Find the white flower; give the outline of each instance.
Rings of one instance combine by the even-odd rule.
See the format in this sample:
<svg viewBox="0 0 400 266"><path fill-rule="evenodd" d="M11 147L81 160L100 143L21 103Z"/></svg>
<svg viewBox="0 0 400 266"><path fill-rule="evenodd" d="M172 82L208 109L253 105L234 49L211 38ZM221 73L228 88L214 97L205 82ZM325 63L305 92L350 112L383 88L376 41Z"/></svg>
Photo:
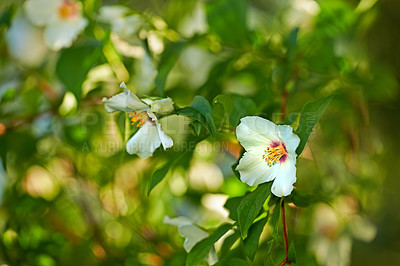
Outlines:
<svg viewBox="0 0 400 266"><path fill-rule="evenodd" d="M86 26L88 22L81 14L81 4L72 0L29 0L25 2L24 9L29 20L36 26L45 27L44 32L44 38L47 45L52 49L56 51L64 47L69 47L77 36Z"/></svg>
<svg viewBox="0 0 400 266"><path fill-rule="evenodd" d="M278 197L287 196L292 192L294 184L296 180L296 155L295 151L300 141L299 137L293 133L292 127L285 125L277 125L266 119L255 116L247 116L242 119L236 130L236 134L239 141L246 151L240 160L239 164L235 169L239 171L241 180L251 186L274 180L271 190L273 194Z"/></svg>
<svg viewBox="0 0 400 266"><path fill-rule="evenodd" d="M25 17L23 16L22 12L18 12L18 13L13 20L11 26L7 32L6 37L7 44L8 50L11 56L20 63L26 66L30 67L34 67L38 66L43 62L45 57L48 52L48 48L43 40L43 32L38 28L29 23Z"/></svg>
<svg viewBox="0 0 400 266"><path fill-rule="evenodd" d="M190 252L191 249L199 242L209 236L208 233L192 223L194 222L185 217L181 217L171 218L167 215L164 219L164 224L176 225L181 236L185 238L184 245L183 245L186 252ZM207 264L212 265L218 262L218 258L214 248L209 252L206 258Z"/></svg>
<svg viewBox="0 0 400 266"><path fill-rule="evenodd" d="M127 142L126 149L129 154L138 154L140 157L145 158L150 157L157 148L162 144L163 148L166 149L173 146L173 140L162 130L155 113L164 114L170 113L174 110L173 101L169 98L154 101L149 99L140 100L138 97L127 88L123 81L119 87L126 89L124 91L108 99L103 97L103 102L105 103L105 107L108 112L122 111L127 112L131 118L132 125L136 123L140 128L132 138Z"/></svg>

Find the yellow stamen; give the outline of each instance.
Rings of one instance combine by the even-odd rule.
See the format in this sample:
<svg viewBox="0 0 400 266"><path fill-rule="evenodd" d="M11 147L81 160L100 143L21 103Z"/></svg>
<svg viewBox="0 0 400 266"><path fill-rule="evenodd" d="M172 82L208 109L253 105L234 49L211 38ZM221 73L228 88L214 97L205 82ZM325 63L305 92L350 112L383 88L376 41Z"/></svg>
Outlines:
<svg viewBox="0 0 400 266"><path fill-rule="evenodd" d="M264 152L266 154L263 154L262 158L266 161L269 166L275 165L278 161L279 162L282 157L287 154L285 147L281 144L275 147L267 147L266 151L265 149Z"/></svg>
<svg viewBox="0 0 400 266"><path fill-rule="evenodd" d="M131 117L131 125L133 125L138 122L138 124L136 126L140 128L144 125L149 118L146 112L142 111L143 112L137 112L133 111L128 113Z"/></svg>

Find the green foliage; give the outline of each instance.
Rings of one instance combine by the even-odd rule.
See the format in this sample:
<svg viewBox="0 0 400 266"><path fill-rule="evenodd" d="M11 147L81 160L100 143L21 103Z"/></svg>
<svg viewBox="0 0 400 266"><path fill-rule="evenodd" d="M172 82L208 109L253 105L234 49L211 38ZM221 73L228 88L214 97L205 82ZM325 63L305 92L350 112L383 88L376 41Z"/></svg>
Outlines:
<svg viewBox="0 0 400 266"><path fill-rule="evenodd" d="M303 106L301 113L299 125L295 133L300 137L300 141L299 145L296 150L297 155L300 155L303 150L312 131L314 127L317 123L327 108L332 99L332 95L328 97L311 102L308 103Z"/></svg>
<svg viewBox="0 0 400 266"><path fill-rule="evenodd" d="M268 220L268 216L262 219L261 219L253 224L249 229L248 234L245 240L244 241L244 248L249 259L253 261L256 254L259 242L260 237L265 225L266 224Z"/></svg>
<svg viewBox="0 0 400 266"><path fill-rule="evenodd" d="M202 261L210 251L216 241L218 241L228 230L232 228L232 224L224 224L217 228L216 230L213 234L197 243L188 254L186 261L186 265L189 266L193 266L197 265L202 262Z"/></svg>
<svg viewBox="0 0 400 266"><path fill-rule="evenodd" d="M243 198L238 207L237 211L239 226L242 238L245 238L248 230L255 219L258 215L268 197L271 193L271 189L272 183L268 182L260 185L252 192L248 194Z"/></svg>
<svg viewBox="0 0 400 266"><path fill-rule="evenodd" d="M1 0L0 8L0 265L185 265L203 265L210 250L215 249L219 260L215 265L279 265L285 257L281 199L271 194L271 182L262 184L253 190L241 181L236 167L244 152L234 133L242 117L257 115L278 124L291 125L300 139L297 152L295 189L285 199L290 242L288 260L299 265L319 265L346 258L352 258L352 265L380 265L386 261L397 261L387 250L395 250L400 214L394 211L400 203L398 174L399 127L396 122L399 115L399 56L397 52L399 16L396 12L400 7L396 1L263 1L229 0L191 1L182 0L124 1L115 6L116 1L78 1L88 25L60 49L50 49L48 29L56 24L38 26L27 16L26 1ZM139 130L124 112L107 113L101 100L121 92L119 85L122 81L140 98L158 99L167 96L173 99L175 110L170 113L156 114L164 132L173 139L174 145L165 151L162 146L155 150L152 157L145 159L126 153L125 144ZM176 228L162 223L165 217L183 216L192 220ZM331 250L326 258L321 258L315 246ZM202 238L187 255L186 246ZM72 33L57 29L64 39ZM347 251L340 243L345 238L349 241ZM200 229L187 232L181 229L186 226ZM228 209L230 222L225 224L228 214L222 208ZM58 10L51 13L55 16L62 14ZM219 239L223 245L214 245Z"/></svg>
<svg viewBox="0 0 400 266"><path fill-rule="evenodd" d="M88 73L93 67L97 65L101 62L99 59L102 58L101 49L101 42L91 42L84 45L69 48L62 51L56 67L56 72L59 79L63 82L67 89L67 90L72 92L78 100L82 98L82 85L85 80ZM91 56L87 56L89 53Z"/></svg>

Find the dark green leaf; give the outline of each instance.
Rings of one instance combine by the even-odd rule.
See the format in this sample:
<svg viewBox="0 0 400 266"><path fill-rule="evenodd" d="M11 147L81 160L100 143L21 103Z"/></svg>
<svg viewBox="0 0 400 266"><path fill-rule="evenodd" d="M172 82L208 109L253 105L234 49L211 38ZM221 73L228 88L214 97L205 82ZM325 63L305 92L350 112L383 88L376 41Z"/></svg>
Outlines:
<svg viewBox="0 0 400 266"><path fill-rule="evenodd" d="M289 246L288 258L289 262L294 263L296 263L296 252L294 242L292 241Z"/></svg>
<svg viewBox="0 0 400 266"><path fill-rule="evenodd" d="M203 115L198 111L195 109L191 107L183 107L185 108L177 109L176 112L177 114L186 116L196 120L197 121L205 127L206 127L209 132L213 131L212 130L210 126L207 122Z"/></svg>
<svg viewBox="0 0 400 266"><path fill-rule="evenodd" d="M191 250L188 254L186 261L186 265L189 266L196 266L200 264L210 251L214 245L214 243L220 239L227 231L231 229L233 225L231 224L222 224L213 234L197 243Z"/></svg>
<svg viewBox="0 0 400 266"><path fill-rule="evenodd" d="M156 185L162 181L167 174L172 165L174 161L175 160L171 160L166 163L166 164L154 171L154 172L151 177L149 185L147 191L147 195L149 195L152 190Z"/></svg>
<svg viewBox="0 0 400 266"><path fill-rule="evenodd" d="M258 215L264 203L270 194L271 192L271 186L272 182L268 182L260 185L253 191L245 196L239 205L237 210L239 226L241 233L242 238L244 239L250 226Z"/></svg>
<svg viewBox="0 0 400 266"><path fill-rule="evenodd" d="M207 20L209 25L209 31L219 36L223 42L230 44L240 44L248 42L247 19L247 1L239 0L218 0L214 1L208 1L206 5Z"/></svg>
<svg viewBox="0 0 400 266"><path fill-rule="evenodd" d="M67 90L72 92L78 100L82 97L82 85L85 80L88 73L93 66L100 64L102 60L100 60L102 54L101 51L101 43L97 42L92 42L85 45L73 47L66 49L62 50L59 58L57 63L56 70L57 75L62 82L65 86Z"/></svg>
<svg viewBox="0 0 400 266"><path fill-rule="evenodd" d="M234 233L227 237L225 239L221 247L220 252L220 257L222 257L226 254L227 254L230 249L232 246L237 240L240 236L240 233L237 229Z"/></svg>
<svg viewBox="0 0 400 266"><path fill-rule="evenodd" d="M238 207L240 204L243 198L244 197L235 197L233 198L229 198L226 202L224 206L225 208L229 210L230 213L229 216L232 220L237 221L238 221L238 217L237 212Z"/></svg>
<svg viewBox="0 0 400 266"><path fill-rule="evenodd" d="M223 128L226 124L231 127L236 127L239 123L241 118L248 115L255 115L258 111L255 103L249 98L238 95L233 95L221 94L214 98L213 103L215 120L219 128Z"/></svg>
<svg viewBox="0 0 400 266"><path fill-rule="evenodd" d="M269 225L271 226L272 230L272 236L275 240L279 242L281 241L279 233L279 224L281 211L280 204L277 203L274 208L273 213L270 220Z"/></svg>
<svg viewBox="0 0 400 266"><path fill-rule="evenodd" d="M200 135L201 131L201 123L197 121L194 121L189 124L192 128L194 132L195 135L198 136Z"/></svg>
<svg viewBox="0 0 400 266"><path fill-rule="evenodd" d="M229 257L229 258L222 260L215 266L224 266L228 265L237 266L250 266L251 264L247 261L243 259L234 257Z"/></svg>
<svg viewBox="0 0 400 266"><path fill-rule="evenodd" d="M158 96L163 97L165 93L164 91L164 87L169 73L175 64L181 52L184 47L186 42L176 42L174 43L170 43L166 46L161 58L158 68L158 73L156 79L155 77L156 92Z"/></svg>
<svg viewBox="0 0 400 266"><path fill-rule="evenodd" d="M331 96L324 98L308 103L303 106L300 118L299 126L295 133L300 137L300 141L299 145L296 150L297 155L299 156L303 150L312 131L314 127L324 113L333 97Z"/></svg>
<svg viewBox="0 0 400 266"><path fill-rule="evenodd" d="M191 107L197 110L205 119L208 125L207 129L208 129L210 133L213 138L216 134L216 129L213 117L213 113L212 108L210 104L206 98L196 95L198 96L195 96L192 102Z"/></svg>
<svg viewBox="0 0 400 266"><path fill-rule="evenodd" d="M253 261L258 247L258 243L262 232L264 227L268 220L268 216L253 224L249 229L248 234L245 240L244 241L244 246L246 253L249 258L249 259Z"/></svg>
<svg viewBox="0 0 400 266"><path fill-rule="evenodd" d="M296 28L292 30L289 35L285 41L287 43L285 43L287 50L286 55L289 61L289 62L293 62L296 56L297 52L297 40L299 28Z"/></svg>

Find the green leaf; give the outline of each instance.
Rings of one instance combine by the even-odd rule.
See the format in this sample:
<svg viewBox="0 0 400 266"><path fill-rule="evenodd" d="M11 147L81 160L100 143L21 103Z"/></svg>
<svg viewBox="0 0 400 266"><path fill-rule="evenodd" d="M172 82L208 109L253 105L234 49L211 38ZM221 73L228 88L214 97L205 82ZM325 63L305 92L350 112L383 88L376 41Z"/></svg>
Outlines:
<svg viewBox="0 0 400 266"><path fill-rule="evenodd" d="M275 240L279 242L281 241L279 233L279 224L281 211L280 204L277 203L274 208L273 213L270 220L269 224L272 228L272 236Z"/></svg>
<svg viewBox="0 0 400 266"><path fill-rule="evenodd" d="M216 135L216 129L213 117L213 111L211 106L207 99L201 96L196 95L193 100L191 106L193 108L200 112L202 114L209 126L209 130L212 137Z"/></svg>
<svg viewBox="0 0 400 266"><path fill-rule="evenodd" d="M174 161L175 160L170 160L161 167L154 171L154 172L151 177L149 185L147 191L147 195L149 195L153 188L164 179L172 165Z"/></svg>
<svg viewBox="0 0 400 266"><path fill-rule="evenodd" d="M218 266L224 266L228 265L237 266L250 266L249 262L243 259L234 257L232 257L225 259L220 261L220 262L215 265Z"/></svg>
<svg viewBox="0 0 400 266"><path fill-rule="evenodd" d="M239 226L241 233L242 238L244 239L250 226L258 215L264 203L270 194L271 192L271 186L272 182L268 182L260 185L253 191L245 196L239 205L237 210Z"/></svg>
<svg viewBox="0 0 400 266"><path fill-rule="evenodd" d="M294 263L296 263L296 252L295 248L294 241L292 241L289 246L288 258L289 262Z"/></svg>
<svg viewBox="0 0 400 266"><path fill-rule="evenodd" d="M158 96L163 97L165 93L164 90L165 84L169 73L175 64L178 59L179 56L186 43L186 42L181 41L183 42L179 42L171 43L167 44L161 58L158 68L158 73L155 79L156 90L155 90Z"/></svg>
<svg viewBox="0 0 400 266"><path fill-rule="evenodd" d="M289 62L293 62L296 57L297 53L297 48L298 46L297 41L299 28L294 28L287 37L285 41L285 45L287 49L286 55L289 61Z"/></svg>
<svg viewBox="0 0 400 266"><path fill-rule="evenodd" d="M248 42L247 17L247 1L239 0L218 0L214 1L208 1L206 5L206 9L207 19L209 27L209 32L213 33L219 36L223 42L230 44L242 44Z"/></svg>
<svg viewBox="0 0 400 266"><path fill-rule="evenodd" d="M324 98L311 102L307 103L303 106L301 114L298 128L295 133L300 137L300 141L299 145L296 150L297 155L299 156L303 150L312 131L314 127L317 123L326 110L328 106L332 99L332 95L328 97Z"/></svg>
<svg viewBox="0 0 400 266"><path fill-rule="evenodd" d="M56 66L56 71L57 75L62 82L66 87L67 90L72 92L79 101L82 96L82 85L85 80L88 73L92 67L101 63L101 42L92 42L81 46L77 46L65 49L62 50Z"/></svg>
<svg viewBox="0 0 400 266"><path fill-rule="evenodd" d="M230 249L240 236L240 233L237 229L234 233L225 238L225 239L221 247L220 252L220 257L222 257L226 254L227 254Z"/></svg>
<svg viewBox="0 0 400 266"><path fill-rule="evenodd" d="M230 127L236 127L239 123L241 118L248 115L255 115L258 111L256 104L250 98L232 94L221 94L214 98L213 103L213 109L216 122L219 128L223 128L225 123L228 122Z"/></svg>
<svg viewBox="0 0 400 266"><path fill-rule="evenodd" d="M233 197L235 198L231 198L227 199L226 203L225 203L224 207L229 210L230 213L229 216L232 220L237 221L238 221L238 217L237 212L238 207L240 204L243 198L244 197Z"/></svg>
<svg viewBox="0 0 400 266"><path fill-rule="evenodd" d="M197 121L194 121L189 124L192 128L194 132L195 135L198 136L200 135L201 131L201 123Z"/></svg>
<svg viewBox="0 0 400 266"><path fill-rule="evenodd" d="M214 243L220 239L227 231L231 229L233 225L231 224L222 224L213 234L197 243L191 250L188 254L186 261L186 265L189 266L196 266L200 264L204 259L210 251L214 245Z"/></svg>
<svg viewBox="0 0 400 266"><path fill-rule="evenodd" d="M253 261L257 250L260 237L264 227L268 220L268 216L253 224L249 229L247 237L244 241L244 246L246 253L249 258L249 259Z"/></svg>
<svg viewBox="0 0 400 266"><path fill-rule="evenodd" d="M183 115L193 119L197 121L205 127L210 133L212 130L210 126L207 122L203 115L198 111L195 109L191 107L183 107L185 108L178 109L176 110L176 114L181 115Z"/></svg>

